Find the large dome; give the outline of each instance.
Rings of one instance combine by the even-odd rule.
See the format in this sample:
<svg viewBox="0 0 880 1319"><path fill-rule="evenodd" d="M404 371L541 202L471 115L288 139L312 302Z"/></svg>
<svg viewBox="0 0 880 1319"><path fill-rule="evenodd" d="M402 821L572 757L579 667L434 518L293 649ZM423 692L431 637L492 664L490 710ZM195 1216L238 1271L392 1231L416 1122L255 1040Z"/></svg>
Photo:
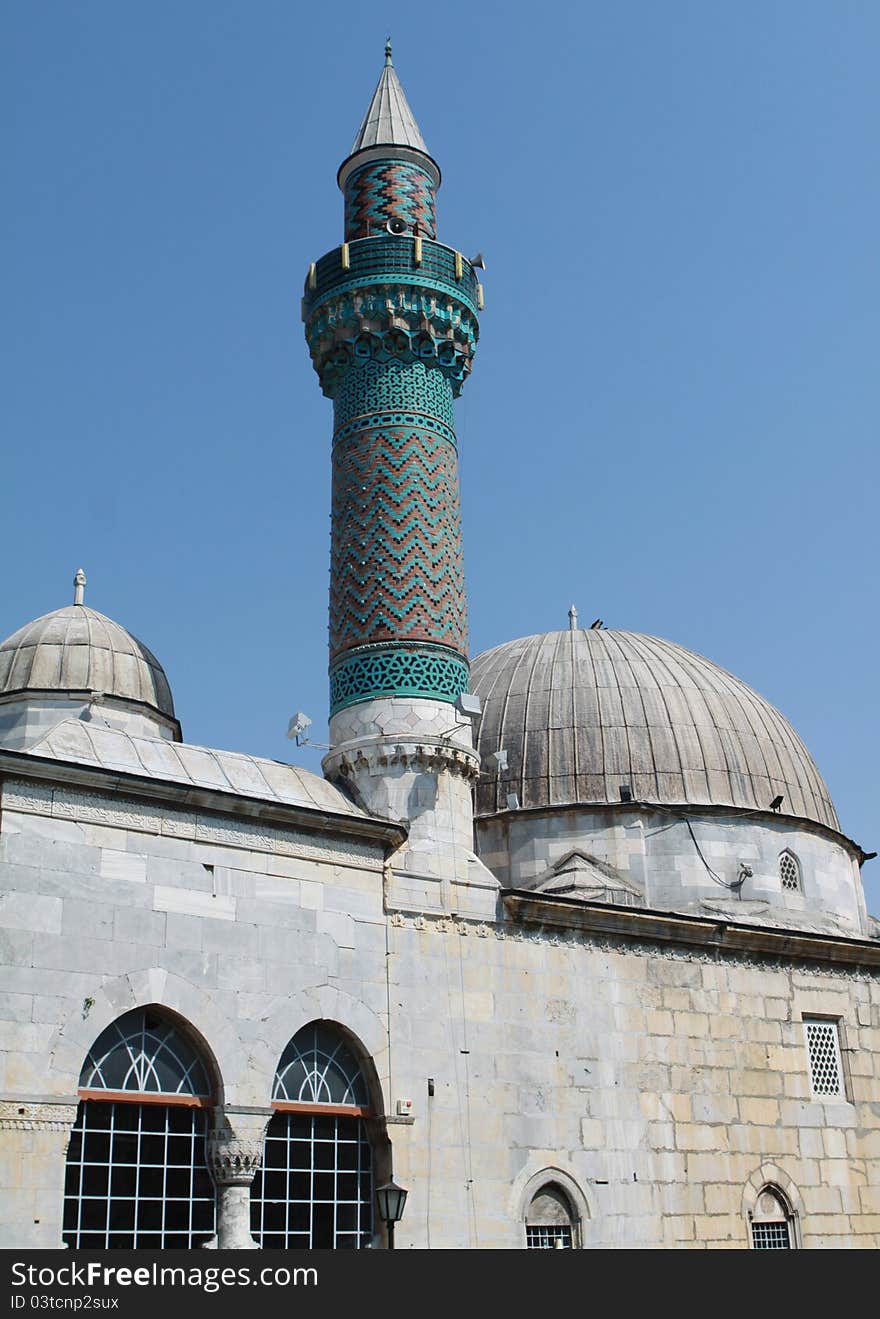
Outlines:
<svg viewBox="0 0 880 1319"><path fill-rule="evenodd" d="M483 703L476 744L483 758L503 747L509 767L496 778L484 775L477 789L477 814L490 814L505 807L507 793L517 793L522 808L620 802L622 784L630 787L634 801L723 805L766 810L776 796L783 793L782 813L840 829L829 792L803 743L780 713L741 681L705 658L662 639L623 631L575 629L536 635L512 641L480 654L471 665L471 686Z"/></svg>
<svg viewBox="0 0 880 1319"><path fill-rule="evenodd" d="M147 647L116 622L83 604L74 604L49 613L24 626L0 645L0 699L26 693L66 693L101 692L107 697L148 707L176 723L171 691L163 668Z"/></svg>

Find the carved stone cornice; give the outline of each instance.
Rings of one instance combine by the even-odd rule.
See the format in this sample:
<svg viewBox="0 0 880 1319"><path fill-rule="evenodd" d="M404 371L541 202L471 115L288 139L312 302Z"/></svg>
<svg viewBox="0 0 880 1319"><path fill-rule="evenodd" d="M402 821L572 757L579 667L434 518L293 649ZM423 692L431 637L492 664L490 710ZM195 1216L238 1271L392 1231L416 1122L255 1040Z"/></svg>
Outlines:
<svg viewBox="0 0 880 1319"><path fill-rule="evenodd" d="M480 775L480 757L476 751L457 744L436 740L400 740L378 742L357 747L348 746L331 751L322 762L325 774L332 781L336 779L356 778L363 774L377 774L394 767L433 773L447 772L475 781Z"/></svg>
<svg viewBox="0 0 880 1319"><path fill-rule="evenodd" d="M0 1100L0 1130L46 1131L69 1132L76 1118L77 1103L20 1102Z"/></svg>

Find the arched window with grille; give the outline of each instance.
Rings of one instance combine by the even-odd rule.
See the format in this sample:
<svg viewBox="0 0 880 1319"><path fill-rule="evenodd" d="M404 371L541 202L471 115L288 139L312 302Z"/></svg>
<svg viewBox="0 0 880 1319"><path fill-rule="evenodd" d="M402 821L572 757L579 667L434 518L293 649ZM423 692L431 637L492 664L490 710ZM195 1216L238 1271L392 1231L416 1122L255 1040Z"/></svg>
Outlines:
<svg viewBox="0 0 880 1319"><path fill-rule="evenodd" d="M778 861L781 885L782 891L795 892L802 891L800 863L794 853L789 849L785 849L780 853Z"/></svg>
<svg viewBox="0 0 880 1319"><path fill-rule="evenodd" d="M210 1075L197 1049L174 1019L157 1009L136 1009L115 1020L95 1041L84 1063L79 1080L79 1105L67 1152L63 1236L66 1246L82 1249L190 1248L202 1245L214 1235L216 1193L206 1162L207 1116L213 1102Z"/></svg>
<svg viewBox="0 0 880 1319"><path fill-rule="evenodd" d="M750 1215L751 1239L752 1248L760 1250L791 1250L796 1246L793 1216L786 1200L779 1188L768 1184L763 1187L757 1196L754 1208Z"/></svg>
<svg viewBox="0 0 880 1319"><path fill-rule="evenodd" d="M527 1208L525 1222L527 1249L571 1249L578 1247L577 1232L577 1219L570 1199L561 1186L552 1181L541 1186L534 1194Z"/></svg>
<svg viewBox="0 0 880 1319"><path fill-rule="evenodd" d="M266 1132L262 1170L256 1175L251 1192L251 1232L261 1247L281 1249L359 1249L371 1245L373 1228L373 1154L365 1123L373 1113L367 1080L350 1041L331 1023L317 1022L300 1029L286 1047L277 1068L272 1099L273 1114Z"/></svg>

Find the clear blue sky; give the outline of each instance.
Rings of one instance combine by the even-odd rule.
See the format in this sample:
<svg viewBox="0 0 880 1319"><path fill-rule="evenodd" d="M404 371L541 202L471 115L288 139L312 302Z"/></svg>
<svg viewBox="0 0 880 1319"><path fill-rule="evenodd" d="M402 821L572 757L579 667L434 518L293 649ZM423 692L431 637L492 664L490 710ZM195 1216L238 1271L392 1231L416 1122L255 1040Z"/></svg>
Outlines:
<svg viewBox="0 0 880 1319"><path fill-rule="evenodd" d="M298 707L326 720L326 598L328 569L330 405L321 396L304 347L298 307L306 264L341 240L342 204L334 182L380 71L386 28L393 34L396 65L429 147L443 167L439 237L467 252L485 251L487 306L475 372L458 406L472 650L563 625L572 599L584 620L670 637L729 668L781 708L804 738L832 790L845 831L871 850L880 846L877 671L878 455L880 7L875 0L612 0L602 3L478 4L444 12L409 4L308 6L279 0L9 1L3 16L4 289L2 338L4 426L0 635L71 599L71 576L81 563L89 575L87 601L140 635L166 665L187 740L318 765L284 739L288 716ZM872 908L880 911L880 861L864 867Z"/></svg>

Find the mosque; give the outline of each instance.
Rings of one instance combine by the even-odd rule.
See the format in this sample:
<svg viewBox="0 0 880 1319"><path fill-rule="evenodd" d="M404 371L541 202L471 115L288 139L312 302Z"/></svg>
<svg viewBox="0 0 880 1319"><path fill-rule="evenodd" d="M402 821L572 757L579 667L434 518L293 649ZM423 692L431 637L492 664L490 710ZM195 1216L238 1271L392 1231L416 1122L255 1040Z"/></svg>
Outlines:
<svg viewBox="0 0 880 1319"><path fill-rule="evenodd" d="M286 763L186 744L162 664L129 630L93 609L78 571L71 603L24 626L0 646L0 943L2 1018L0 1245L18 1248L795 1248L880 1245L880 924L867 914L859 872L867 854L844 833L820 773L791 725L759 695L716 664L665 639L580 624L511 641L469 660L453 406L475 363L483 271L437 237L435 202L440 178L397 77L389 47L372 101L338 177L345 210L343 242L308 267L301 312L312 363L334 411L329 665L331 718L323 778Z"/></svg>

